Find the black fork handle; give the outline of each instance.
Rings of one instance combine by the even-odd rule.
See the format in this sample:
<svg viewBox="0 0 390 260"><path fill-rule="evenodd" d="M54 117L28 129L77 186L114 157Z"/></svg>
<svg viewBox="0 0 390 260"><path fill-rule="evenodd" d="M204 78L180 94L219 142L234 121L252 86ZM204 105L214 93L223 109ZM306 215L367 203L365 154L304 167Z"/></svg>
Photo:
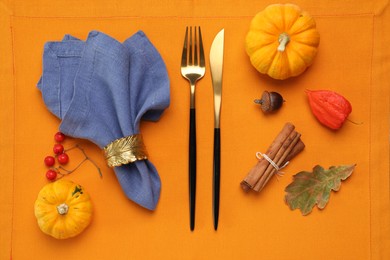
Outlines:
<svg viewBox="0 0 390 260"><path fill-rule="evenodd" d="M190 213L190 227L191 231L193 231L195 226L195 213L196 191L196 117L195 108L191 108L190 111L190 122L189 145L189 191Z"/></svg>

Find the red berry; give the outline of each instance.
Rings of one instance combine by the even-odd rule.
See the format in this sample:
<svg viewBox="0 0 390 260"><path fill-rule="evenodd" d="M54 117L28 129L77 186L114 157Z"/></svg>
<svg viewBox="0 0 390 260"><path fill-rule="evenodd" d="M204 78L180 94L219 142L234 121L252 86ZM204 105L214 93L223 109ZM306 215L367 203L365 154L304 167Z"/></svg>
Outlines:
<svg viewBox="0 0 390 260"><path fill-rule="evenodd" d="M54 170L48 170L46 173L46 178L50 181L54 181L57 177L57 172Z"/></svg>
<svg viewBox="0 0 390 260"><path fill-rule="evenodd" d="M49 167L53 166L55 163L55 158L52 156L46 156L44 160L45 165Z"/></svg>
<svg viewBox="0 0 390 260"><path fill-rule="evenodd" d="M54 137L55 141L60 143L64 141L66 137L62 132L57 132Z"/></svg>
<svg viewBox="0 0 390 260"><path fill-rule="evenodd" d="M58 158L58 162L63 165L67 164L69 162L69 158L67 154L65 153L61 153L63 154L58 155L57 160Z"/></svg>
<svg viewBox="0 0 390 260"><path fill-rule="evenodd" d="M62 154L64 152L64 148L63 145L59 144L55 144L53 148L53 152L58 155L58 154Z"/></svg>

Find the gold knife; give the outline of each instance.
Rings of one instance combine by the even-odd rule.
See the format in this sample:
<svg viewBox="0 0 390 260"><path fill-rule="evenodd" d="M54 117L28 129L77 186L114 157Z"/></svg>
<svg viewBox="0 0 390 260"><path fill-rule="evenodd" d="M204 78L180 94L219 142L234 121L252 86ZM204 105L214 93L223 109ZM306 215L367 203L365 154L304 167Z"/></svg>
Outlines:
<svg viewBox="0 0 390 260"><path fill-rule="evenodd" d="M220 129L220 119L222 96L223 53L224 51L224 29L222 29L215 37L212 44L210 52L210 64L212 80L213 87L214 93L214 139L213 180L213 212L214 228L216 231L218 227L219 211L220 189L220 152L221 148Z"/></svg>

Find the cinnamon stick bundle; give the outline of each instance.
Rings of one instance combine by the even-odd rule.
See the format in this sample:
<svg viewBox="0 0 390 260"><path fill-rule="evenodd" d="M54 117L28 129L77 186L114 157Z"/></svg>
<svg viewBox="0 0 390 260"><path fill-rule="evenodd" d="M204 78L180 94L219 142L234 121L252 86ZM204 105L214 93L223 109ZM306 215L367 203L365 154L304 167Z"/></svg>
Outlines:
<svg viewBox="0 0 390 260"><path fill-rule="evenodd" d="M241 183L241 186L244 191L254 190L258 192L262 190L274 174L276 174L279 168L283 166L304 149L305 145L300 138L301 134L295 131L295 126L290 123L286 123L281 131L277 136L268 149L262 156L254 167L249 172L245 178Z"/></svg>

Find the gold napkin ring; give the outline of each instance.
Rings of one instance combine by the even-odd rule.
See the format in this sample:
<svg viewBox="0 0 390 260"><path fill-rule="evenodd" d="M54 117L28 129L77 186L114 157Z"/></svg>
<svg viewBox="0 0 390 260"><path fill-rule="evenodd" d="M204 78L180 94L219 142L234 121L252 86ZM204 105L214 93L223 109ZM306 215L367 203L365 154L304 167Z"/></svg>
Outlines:
<svg viewBox="0 0 390 260"><path fill-rule="evenodd" d="M112 142L105 147L104 148L104 152L107 163L109 167L115 167L127 164L132 163L138 160L143 160L147 159L147 153L146 148L143 142L142 134L136 134L125 137L117 139Z"/></svg>

